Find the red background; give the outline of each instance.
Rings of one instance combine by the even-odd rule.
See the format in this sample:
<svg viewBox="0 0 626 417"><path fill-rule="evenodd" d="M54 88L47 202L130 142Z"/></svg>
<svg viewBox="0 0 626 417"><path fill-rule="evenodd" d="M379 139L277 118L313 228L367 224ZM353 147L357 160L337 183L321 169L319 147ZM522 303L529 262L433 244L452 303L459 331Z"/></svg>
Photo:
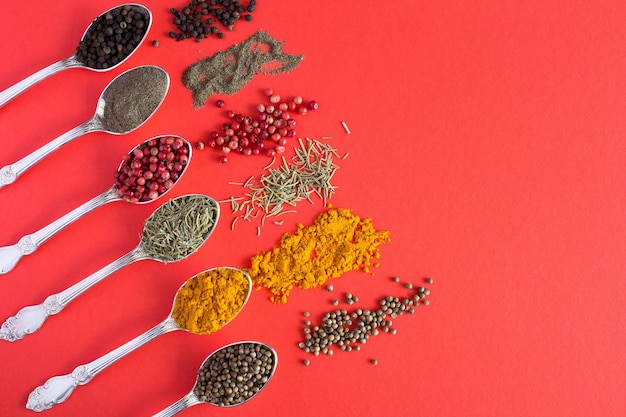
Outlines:
<svg viewBox="0 0 626 417"><path fill-rule="evenodd" d="M157 114L138 130L120 137L95 132L68 144L0 192L0 245L11 245L110 187L121 156L143 139L171 132L195 141L222 124L224 111L212 105L217 96L196 111L180 77L185 67L263 29L285 43L285 51L306 57L296 70L276 76L258 75L236 95L223 97L228 107L244 113L261 100L267 86L286 96L299 95L319 101L320 110L301 119L298 134L319 139L324 135L341 152L349 152L333 181L339 188L331 203L373 220L375 228L390 231L393 243L381 247L382 256L373 276L354 271L334 281L336 292L295 290L286 305L272 305L263 291L255 291L243 312L224 329L208 337L172 332L135 351L74 392L66 402L46 412L51 416L137 416L153 414L191 391L199 364L215 348L240 339L255 339L271 344L279 353L279 367L269 386L253 401L237 408L220 410L201 404L183 415L256 416L626 416L625 302L626 157L626 3L618 1L427 1L367 2L260 1L252 22L242 22L222 40L174 42L166 36L172 28L169 7L185 7L185 2L147 1L155 20L147 41L131 59L107 74L73 68L46 79L0 109L0 165L10 164L91 117L101 91L117 73L141 64L160 64L172 76L171 90ZM270 249L299 222L309 225L324 207L304 202L295 213L283 215L284 226L266 225L258 237L255 225L239 221L231 232L232 212L224 204L219 225L209 241L192 258L170 265L143 260L119 271L77 299L35 333L16 343L0 342L0 412L8 416L33 415L24 407L29 392L51 376L66 374L140 334L168 316L176 289L188 278L205 269L223 265L245 267L256 251ZM96 210L59 233L0 280L0 316L2 320L93 273L135 247L144 220L160 203L140 206L116 202ZM116 3L67 0L61 4L37 0L29 3L5 2L2 10L0 88L5 89L39 69L70 55L90 20ZM361 308L372 308L380 297L403 292L389 277L417 283L427 276L434 277L430 306L394 320L398 334L374 337L358 352L338 352L332 357L309 357L296 346L302 337L302 311L311 311L314 322L333 307L329 301L347 290L359 296ZM189 171L168 197L200 191L222 200L242 191L228 182L263 174L268 158L232 158L228 164L217 164L215 151L195 152ZM352 134L346 135L340 121L346 121Z"/></svg>

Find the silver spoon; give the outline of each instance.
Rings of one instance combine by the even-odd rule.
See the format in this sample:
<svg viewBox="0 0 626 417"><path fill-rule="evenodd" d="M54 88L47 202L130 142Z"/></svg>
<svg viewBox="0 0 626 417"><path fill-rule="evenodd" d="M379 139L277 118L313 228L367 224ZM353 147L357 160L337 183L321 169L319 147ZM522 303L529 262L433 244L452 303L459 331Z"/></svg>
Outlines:
<svg viewBox="0 0 626 417"><path fill-rule="evenodd" d="M76 367L70 374L50 378L41 386L35 388L29 396L26 407L35 411L43 411L66 400L77 386L86 384L96 375L129 353L150 341L166 333L177 330L189 331L179 324L173 317L174 305L169 316L163 321L144 333L105 355L89 363ZM247 294L239 310L234 313L222 327L232 320L241 310L245 305L251 293L252 283L250 276L244 271L239 271L244 274L247 280Z"/></svg>
<svg viewBox="0 0 626 417"><path fill-rule="evenodd" d="M146 17L147 25L144 35L132 51L125 56L120 62L107 68L101 69L94 68L89 66L85 63L81 62L76 53L70 57L57 62L47 67L42 69L21 81L1 92L0 93L0 107L40 81L56 73L69 68L80 67L92 70L92 71L101 72L112 70L120 65L132 55L144 41L149 31L152 24L152 15L149 9L142 5L130 3L117 6L106 11L93 21L85 31L80 41L85 41L86 36L99 18L118 8L131 7Z"/></svg>
<svg viewBox="0 0 626 417"><path fill-rule="evenodd" d="M153 416L154 417L171 417L188 408L199 404L204 403L222 407L230 407L237 406L249 401L259 393L267 384L274 373L276 368L278 359L276 351L272 347L260 342L248 341L229 344L219 349L207 357L201 366L198 373L205 368L210 367L215 361L219 361L222 353L236 349L243 345L250 345L257 346L269 353L272 363L271 371L261 379L256 387L257 390L251 395L247 395L242 398L238 398L235 402L228 405L220 404L214 399L199 396L198 392L201 386L199 378L199 374L193 389L185 396Z"/></svg>
<svg viewBox="0 0 626 417"><path fill-rule="evenodd" d="M48 225L36 232L26 235L19 239L18 243L10 246L0 247L0 275L10 272L24 255L29 255L33 253L45 242L66 227L84 215L101 206L110 202L117 201L130 201L120 196L117 184L114 184L112 187ZM146 147L149 142L165 136L182 139L184 144L188 151L188 163L183 166L183 170L179 175L175 182L177 182L187 169L192 153L192 146L187 140L179 136L173 135L161 135L161 136L149 139L138 145L128 153L129 157L137 150ZM141 204L150 203L168 192L171 188L162 193L156 198L144 201L133 201L134 203ZM117 172L120 172L125 165L126 160L122 160Z"/></svg>
<svg viewBox="0 0 626 417"><path fill-rule="evenodd" d="M51 153L72 140L87 133L98 131L119 135L125 134L138 128L153 115L164 99L169 88L170 80L169 75L164 70L156 66L146 65L133 68L119 75L109 83L100 96L94 116L89 120L65 133L13 164L5 166L0 169L0 189L5 186L14 182L20 175ZM119 106L118 102L122 101L129 105L136 105L138 99L145 95L148 84L135 82L136 77L142 73L147 74L150 79L154 95L160 99L143 104L139 107L129 108ZM131 111L137 120L132 126L120 122L118 117L123 112L125 113Z"/></svg>
<svg viewBox="0 0 626 417"><path fill-rule="evenodd" d="M118 270L134 262L149 259L165 263L179 261L187 257L199 249L209 237L216 226L219 216L219 205L213 198L199 194L192 194L173 199L159 207L147 220L139 245L128 253L91 275L59 293L48 296L42 304L22 308L16 315L9 318L0 326L0 339L12 342L21 339L25 336L38 330L49 316L57 314L72 301L91 287ZM169 256L163 255L159 256L153 253L155 249L150 246L154 244L151 236L146 237L147 225L158 228L159 231L170 226L169 224L155 225L154 221L155 217L168 212L179 203L186 201L186 197L205 199L214 217L212 223L207 224L208 228L197 246L190 247L190 252L180 258L174 259Z"/></svg>

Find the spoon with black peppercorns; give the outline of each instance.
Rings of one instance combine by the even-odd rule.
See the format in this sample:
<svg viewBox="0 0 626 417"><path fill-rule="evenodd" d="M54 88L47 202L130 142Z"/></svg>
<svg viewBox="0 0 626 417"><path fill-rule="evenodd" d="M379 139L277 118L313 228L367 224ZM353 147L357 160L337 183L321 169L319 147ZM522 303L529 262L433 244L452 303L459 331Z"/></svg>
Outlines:
<svg viewBox="0 0 626 417"><path fill-rule="evenodd" d="M186 171L192 155L192 146L186 139L175 135L162 135L142 142L130 151L123 159L114 175L115 181L112 187L46 226L35 232L24 236L14 245L0 247L0 275L10 272L23 256L32 254L45 242L69 225L83 216L101 206L114 201L124 201L139 204L149 203L159 198L170 190Z"/></svg>
<svg viewBox="0 0 626 417"><path fill-rule="evenodd" d="M69 68L80 67L100 72L108 71L118 66L132 55L146 37L152 24L152 15L149 9L142 5L130 3L117 6L106 11L94 19L83 35L74 55L42 69L0 93L0 108L8 102L38 82L56 73Z"/></svg>
<svg viewBox="0 0 626 417"><path fill-rule="evenodd" d="M103 91L97 103L96 112L92 118L48 143L15 163L0 168L0 189L12 183L22 174L45 157L77 137L93 132L102 132L117 135L126 134L138 128L154 114L164 100L170 85L170 78L166 71L157 66L145 65L130 69L119 75L111 81Z"/></svg>
<svg viewBox="0 0 626 417"><path fill-rule="evenodd" d="M204 403L222 407L231 407L240 405L250 400L264 388L274 374L277 364L277 353L272 347L260 342L248 341L234 343L223 347L209 355L198 370L196 382L193 389L185 396L165 409L154 415L153 417L171 417L189 407Z"/></svg>

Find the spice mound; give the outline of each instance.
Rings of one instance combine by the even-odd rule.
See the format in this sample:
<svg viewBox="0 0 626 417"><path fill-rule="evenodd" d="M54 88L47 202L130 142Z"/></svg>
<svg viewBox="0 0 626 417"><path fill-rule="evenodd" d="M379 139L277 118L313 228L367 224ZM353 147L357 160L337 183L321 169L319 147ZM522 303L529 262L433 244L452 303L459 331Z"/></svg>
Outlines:
<svg viewBox="0 0 626 417"><path fill-rule="evenodd" d="M221 51L210 57L205 58L189 66L183 74L183 83L192 93L195 108L201 107L212 93L227 94L234 94L246 85L256 74L275 75L295 69L304 57L300 55L292 55L283 52L283 45L265 32L259 30L241 43L233 45L225 51Z"/></svg>
<svg viewBox="0 0 626 417"><path fill-rule="evenodd" d="M126 155L118 170L114 175L118 195L128 202L148 202L156 199L173 187L184 171L187 166L191 152L191 145L181 137L169 136L161 136L147 141L135 148L130 154Z"/></svg>
<svg viewBox="0 0 626 417"><path fill-rule="evenodd" d="M330 278L337 278L347 271L358 270L370 273L370 267L378 265L373 261L380 257L379 244L390 242L389 231L376 231L370 218L361 219L348 209L330 209L319 215L314 224L306 227L301 224L297 224L297 231L293 234L283 234L279 246L269 251L260 253L251 258L251 266L248 270L257 289L265 287L274 295L269 298L274 303L285 303L294 285L304 290L321 286Z"/></svg>
<svg viewBox="0 0 626 417"><path fill-rule="evenodd" d="M134 5L123 5L112 9L94 20L76 50L76 59L89 67L96 69L105 69L120 63L136 49L143 39L150 26L150 16L145 8Z"/></svg>
<svg viewBox="0 0 626 417"><path fill-rule="evenodd" d="M141 238L143 250L149 255L164 262L169 262L181 260L197 250L205 241L216 225L219 215L219 208L215 200L205 195L194 194L176 198L169 201L161 206L146 220Z"/></svg>
<svg viewBox="0 0 626 417"><path fill-rule="evenodd" d="M199 274L188 280L179 290L176 296L172 316L181 327L193 333L200 334L207 334L217 331L236 316L243 307L249 295L251 285L248 275L243 271L232 268L216 268Z"/></svg>
<svg viewBox="0 0 626 417"><path fill-rule="evenodd" d="M125 72L112 81L104 93L102 99L104 103L101 115L102 124L106 130L116 133L126 133L138 127L152 116L163 100L169 88L169 76L161 67L147 65L134 68Z"/></svg>
<svg viewBox="0 0 626 417"><path fill-rule="evenodd" d="M220 406L231 406L238 405L248 400L258 393L267 383L273 374L277 360L275 352L264 344L252 342L243 342L224 347L207 358L198 372L198 379L193 392L201 401Z"/></svg>

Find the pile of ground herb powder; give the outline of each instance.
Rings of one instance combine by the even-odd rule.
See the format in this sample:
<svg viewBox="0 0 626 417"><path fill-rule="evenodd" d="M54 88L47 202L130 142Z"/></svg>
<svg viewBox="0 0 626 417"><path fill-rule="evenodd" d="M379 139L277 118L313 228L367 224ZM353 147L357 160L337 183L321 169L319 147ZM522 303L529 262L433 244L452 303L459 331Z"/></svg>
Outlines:
<svg viewBox="0 0 626 417"><path fill-rule="evenodd" d="M330 278L336 278L351 270L360 270L369 273L372 266L378 265L372 260L380 258L379 244L390 243L389 231L375 231L370 218L361 219L348 209L339 208L329 210L319 215L313 225L306 227L298 223L296 232L292 234L287 233L282 236L279 246L269 251L260 253L252 257L249 272L257 289L265 287L273 294L269 299L276 303L285 303L292 289L296 286L302 289L308 289L322 286Z"/></svg>
<svg viewBox="0 0 626 417"><path fill-rule="evenodd" d="M178 290L175 300L172 316L181 327L195 334L207 334L217 331L236 316L242 308L246 301L250 292L250 281L246 273L237 269L224 267L209 270L192 277Z"/></svg>
<svg viewBox="0 0 626 417"><path fill-rule="evenodd" d="M204 105L208 97L215 93L222 94L234 94L246 85L257 74L275 75L295 69L303 59L302 55L292 55L283 52L283 45L265 32L258 31L241 43L233 45L225 51L221 51L210 57L205 58L189 66L183 73L183 84L192 91L194 107L198 108Z"/></svg>
<svg viewBox="0 0 626 417"><path fill-rule="evenodd" d="M147 65L134 68L125 72L112 81L104 93L102 99L104 103L100 116L106 130L115 133L126 133L137 128L149 118L159 106L165 97L169 88L169 76L161 67Z"/></svg>

